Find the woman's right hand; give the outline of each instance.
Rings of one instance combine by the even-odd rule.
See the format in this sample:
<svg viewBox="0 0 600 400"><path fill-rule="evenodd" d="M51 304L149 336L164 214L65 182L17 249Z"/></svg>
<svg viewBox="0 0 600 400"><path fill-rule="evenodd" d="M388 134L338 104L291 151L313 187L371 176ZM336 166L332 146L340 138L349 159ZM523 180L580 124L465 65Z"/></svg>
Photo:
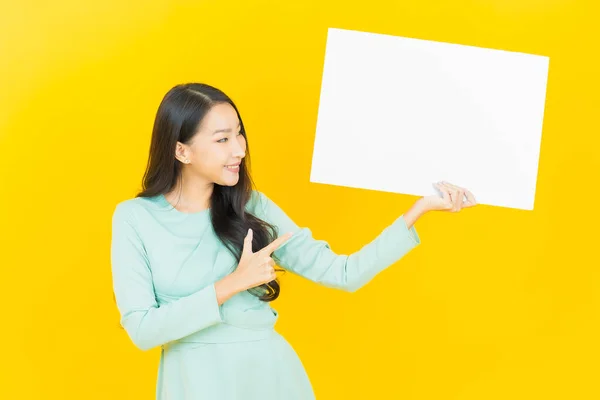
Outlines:
<svg viewBox="0 0 600 400"><path fill-rule="evenodd" d="M262 249L256 252L252 252L252 245L253 233L250 228L245 238L241 258L237 268L233 273L241 286L242 291L273 281L276 277L274 268L275 263L271 256L274 251L293 235L288 233L276 239Z"/></svg>

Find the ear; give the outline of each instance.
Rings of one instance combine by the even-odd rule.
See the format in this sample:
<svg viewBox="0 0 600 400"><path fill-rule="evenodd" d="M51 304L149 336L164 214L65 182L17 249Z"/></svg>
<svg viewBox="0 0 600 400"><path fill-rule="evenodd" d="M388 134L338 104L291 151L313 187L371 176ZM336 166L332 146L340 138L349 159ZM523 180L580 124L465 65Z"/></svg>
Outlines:
<svg viewBox="0 0 600 400"><path fill-rule="evenodd" d="M178 141L176 144L176 148L175 155L176 159L185 164L189 163L190 162L185 160L189 160L188 153L188 151L185 145Z"/></svg>

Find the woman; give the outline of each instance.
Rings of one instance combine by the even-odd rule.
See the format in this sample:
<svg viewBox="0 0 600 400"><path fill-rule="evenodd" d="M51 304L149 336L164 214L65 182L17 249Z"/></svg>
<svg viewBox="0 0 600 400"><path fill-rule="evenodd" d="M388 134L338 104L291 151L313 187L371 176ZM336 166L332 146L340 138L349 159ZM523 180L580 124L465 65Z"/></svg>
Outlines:
<svg viewBox="0 0 600 400"><path fill-rule="evenodd" d="M404 214L399 217L371 242L352 255L336 255L326 242L314 239L309 228L299 228L267 195L252 189L246 132L238 110L230 98L214 87L196 83L175 86L166 94L159 107L154 124L149 157L141 194L117 204L113 216L111 254L114 293L123 326L136 347L146 350L161 346L156 398L177 400L218 399L304 400L315 398L310 382L296 353L284 338L274 330L278 314L269 304L281 293L274 266L278 265L322 285L355 292L381 271L398 260L420 243L414 224L421 215L430 210L456 211L476 204L469 191L444 183L436 184L443 196L422 197Z"/></svg>

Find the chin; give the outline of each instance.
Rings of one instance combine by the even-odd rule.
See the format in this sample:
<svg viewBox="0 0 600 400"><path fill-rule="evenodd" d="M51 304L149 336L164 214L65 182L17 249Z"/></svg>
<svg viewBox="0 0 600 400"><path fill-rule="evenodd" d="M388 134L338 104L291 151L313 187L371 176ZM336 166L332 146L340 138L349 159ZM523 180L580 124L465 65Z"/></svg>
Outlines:
<svg viewBox="0 0 600 400"><path fill-rule="evenodd" d="M219 185L224 186L234 186L239 182L239 178L235 179L231 179L231 178L229 179L222 179L221 182L218 182Z"/></svg>

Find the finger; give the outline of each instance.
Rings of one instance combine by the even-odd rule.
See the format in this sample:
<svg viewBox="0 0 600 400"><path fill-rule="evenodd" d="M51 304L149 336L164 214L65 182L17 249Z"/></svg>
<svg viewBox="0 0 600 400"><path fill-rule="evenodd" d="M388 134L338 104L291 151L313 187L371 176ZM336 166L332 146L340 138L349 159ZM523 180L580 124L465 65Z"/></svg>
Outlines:
<svg viewBox="0 0 600 400"><path fill-rule="evenodd" d="M463 195L466 199L461 198L462 202L461 207L464 208L472 207L478 204L474 196L470 191L465 188L460 187L449 183L448 182L444 182L447 186L448 187L455 188L463 192L464 193Z"/></svg>
<svg viewBox="0 0 600 400"><path fill-rule="evenodd" d="M465 190L464 188L450 183L446 181L442 181L442 185L443 184L448 187L452 189L459 190Z"/></svg>
<svg viewBox="0 0 600 400"><path fill-rule="evenodd" d="M272 265L274 265L274 261L271 257L267 256L268 257L264 257L261 262L261 265L266 267L267 268L271 268Z"/></svg>
<svg viewBox="0 0 600 400"><path fill-rule="evenodd" d="M292 233L287 233L282 236L276 239L268 245L263 248L263 250L265 253L270 255L272 253L280 246L292 236Z"/></svg>
<svg viewBox="0 0 600 400"><path fill-rule="evenodd" d="M460 211L462 207L464 199L464 190L460 189L458 190L456 190L455 207L455 211Z"/></svg>
<svg viewBox="0 0 600 400"><path fill-rule="evenodd" d="M244 241L242 252L242 255L247 255L252 254L252 247L253 233L252 229L249 229Z"/></svg>
<svg viewBox="0 0 600 400"><path fill-rule="evenodd" d="M476 204L476 202L475 198L471 192L466 189L466 188L451 184L451 183L444 181L442 181L447 187L455 189L463 192L466 199L463 204L465 203L469 203Z"/></svg>
<svg viewBox="0 0 600 400"><path fill-rule="evenodd" d="M472 207L476 205L477 203L477 202L474 196L470 191L466 190L465 189L465 194L467 198L467 200L464 204L463 207Z"/></svg>
<svg viewBox="0 0 600 400"><path fill-rule="evenodd" d="M455 189L453 189L450 185L445 182L441 181L441 186L448 192L450 200L450 211L455 211L456 207L457 194Z"/></svg>
<svg viewBox="0 0 600 400"><path fill-rule="evenodd" d="M452 207L452 200L449 193L448 189L445 187L440 183L436 183L435 185L441 193L443 199L446 204L446 209L448 209Z"/></svg>
<svg viewBox="0 0 600 400"><path fill-rule="evenodd" d="M270 273L274 272L275 268L274 267L274 263L269 262L268 261L265 265L266 270Z"/></svg>
<svg viewBox="0 0 600 400"><path fill-rule="evenodd" d="M263 268L265 273L269 278L270 281L276 277L274 268L271 264L270 262L265 262L267 263L264 263L262 268Z"/></svg>
<svg viewBox="0 0 600 400"><path fill-rule="evenodd" d="M445 187L450 193L452 200L452 210L450 211L456 212L460 210L462 202L463 202L463 197L460 192L460 188L454 185L452 185L444 181L440 182L444 188Z"/></svg>

